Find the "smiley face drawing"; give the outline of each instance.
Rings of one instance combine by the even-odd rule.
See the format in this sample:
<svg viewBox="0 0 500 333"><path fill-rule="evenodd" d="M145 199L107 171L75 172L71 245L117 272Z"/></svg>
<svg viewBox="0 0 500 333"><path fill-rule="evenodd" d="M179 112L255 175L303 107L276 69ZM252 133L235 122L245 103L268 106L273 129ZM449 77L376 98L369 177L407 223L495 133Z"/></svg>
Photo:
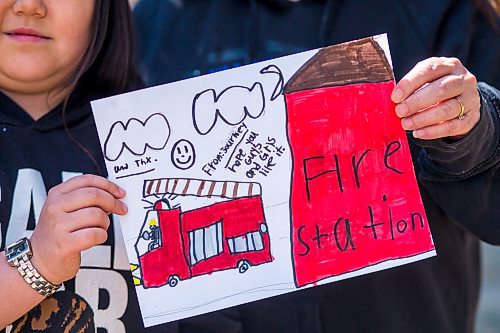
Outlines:
<svg viewBox="0 0 500 333"><path fill-rule="evenodd" d="M173 165L177 168L182 170L186 170L190 168L194 165L196 157L195 149L193 145L189 140L181 139L175 143L172 149L171 154L171 158Z"/></svg>

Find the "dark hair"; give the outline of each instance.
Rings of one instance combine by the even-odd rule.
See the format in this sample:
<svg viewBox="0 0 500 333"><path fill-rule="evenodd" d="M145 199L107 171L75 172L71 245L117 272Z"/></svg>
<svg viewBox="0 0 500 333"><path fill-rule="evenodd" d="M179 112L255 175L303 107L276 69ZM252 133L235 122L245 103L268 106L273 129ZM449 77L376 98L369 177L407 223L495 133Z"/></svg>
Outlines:
<svg viewBox="0 0 500 333"><path fill-rule="evenodd" d="M500 4L500 0L475 0L475 4L482 14L488 21L492 28L496 31L499 29Z"/></svg>
<svg viewBox="0 0 500 333"><path fill-rule="evenodd" d="M494 10L497 16L499 16L500 14L500 0L489 0L491 6Z"/></svg>
<svg viewBox="0 0 500 333"><path fill-rule="evenodd" d="M135 51L134 36L131 13L128 0L95 0L95 7L91 25L90 42L75 72L67 79L66 86L70 88L70 92L63 103L62 112L63 121L69 138L84 151L96 167L97 171L101 174L101 168L94 153L72 135L66 123L66 112L70 100L78 103L122 93L143 87L143 83L136 69L134 55Z"/></svg>
<svg viewBox="0 0 500 333"><path fill-rule="evenodd" d="M121 93L142 87L142 81L135 67L134 50L134 34L130 8L127 0L95 0L95 6L91 29L89 45L76 71L67 81L73 93L76 89L79 96L98 98Z"/></svg>

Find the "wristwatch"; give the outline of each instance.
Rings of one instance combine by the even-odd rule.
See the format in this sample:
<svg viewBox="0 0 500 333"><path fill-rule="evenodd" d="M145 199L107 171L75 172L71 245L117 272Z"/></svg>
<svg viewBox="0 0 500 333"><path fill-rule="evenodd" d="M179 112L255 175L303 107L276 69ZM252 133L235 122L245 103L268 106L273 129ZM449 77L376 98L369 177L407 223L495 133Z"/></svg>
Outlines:
<svg viewBox="0 0 500 333"><path fill-rule="evenodd" d="M61 284L55 285L46 280L36 269L32 264L30 260L33 254L30 242L28 238L25 237L8 246L5 251L5 255L10 266L16 267L20 274L31 287L43 296L49 296L58 290L61 286Z"/></svg>

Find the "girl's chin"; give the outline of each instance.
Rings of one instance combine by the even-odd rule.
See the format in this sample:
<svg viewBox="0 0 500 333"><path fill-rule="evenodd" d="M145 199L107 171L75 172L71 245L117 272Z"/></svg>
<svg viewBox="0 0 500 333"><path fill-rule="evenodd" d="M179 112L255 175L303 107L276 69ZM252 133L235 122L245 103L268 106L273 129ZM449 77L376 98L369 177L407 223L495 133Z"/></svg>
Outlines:
<svg viewBox="0 0 500 333"><path fill-rule="evenodd" d="M0 67L0 87L6 90L23 92L28 93L39 93L52 91L59 86L65 81L65 76L61 75L63 73L59 73L52 71L44 70L40 67L36 68L35 66L29 67L19 68L5 72L4 73Z"/></svg>

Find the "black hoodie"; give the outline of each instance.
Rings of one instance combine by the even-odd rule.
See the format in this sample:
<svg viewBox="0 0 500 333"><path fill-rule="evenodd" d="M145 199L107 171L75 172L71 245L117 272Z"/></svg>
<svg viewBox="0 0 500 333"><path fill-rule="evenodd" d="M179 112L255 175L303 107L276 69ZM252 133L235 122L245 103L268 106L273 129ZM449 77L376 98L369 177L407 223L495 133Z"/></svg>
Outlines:
<svg viewBox="0 0 500 333"><path fill-rule="evenodd" d="M106 170L90 105L89 99L71 99L64 112L62 106L58 106L36 122L21 108L5 95L0 92L0 216L1 234L0 249L22 237L31 235L49 189L73 176L84 173L98 174L106 177ZM123 326L119 320L124 315L130 317L133 324L127 323L128 332L133 332L142 329L142 325L129 267L120 230L115 223L111 223L107 242L82 254L82 266L76 278L64 283L65 291L59 291L50 299L43 302L15 323L13 332L79 332L83 328L94 330L96 318L106 318L106 324L99 324L101 333L104 326L108 332L119 332Z"/></svg>

